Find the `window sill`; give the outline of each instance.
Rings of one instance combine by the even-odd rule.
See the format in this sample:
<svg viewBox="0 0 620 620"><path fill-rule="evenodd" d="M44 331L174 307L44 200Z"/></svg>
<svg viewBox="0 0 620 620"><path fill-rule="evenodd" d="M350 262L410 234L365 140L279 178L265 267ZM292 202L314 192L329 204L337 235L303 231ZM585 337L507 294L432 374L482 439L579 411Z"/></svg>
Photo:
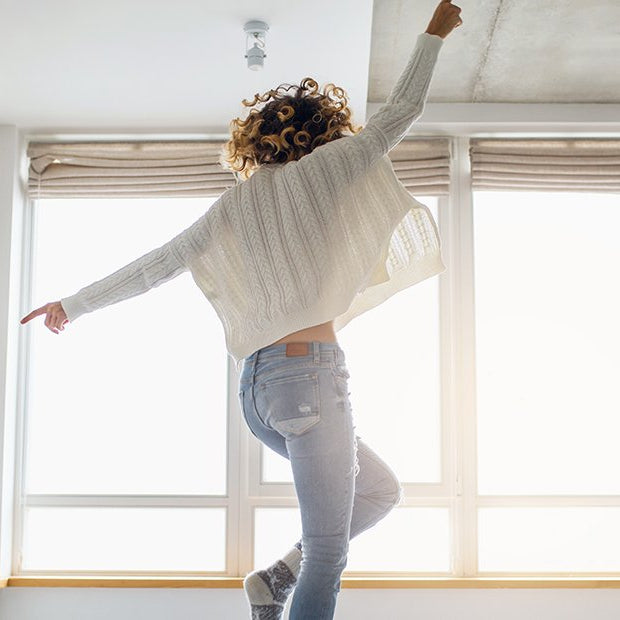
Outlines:
<svg viewBox="0 0 620 620"><path fill-rule="evenodd" d="M358 589L459 588L595 588L620 588L620 577L582 578L577 577L521 578L486 577L470 578L404 577L390 578L344 577L341 582L342 588ZM15 576L0 581L0 587L92 587L129 588L243 588L243 578L225 577L172 578L142 577L81 577Z"/></svg>

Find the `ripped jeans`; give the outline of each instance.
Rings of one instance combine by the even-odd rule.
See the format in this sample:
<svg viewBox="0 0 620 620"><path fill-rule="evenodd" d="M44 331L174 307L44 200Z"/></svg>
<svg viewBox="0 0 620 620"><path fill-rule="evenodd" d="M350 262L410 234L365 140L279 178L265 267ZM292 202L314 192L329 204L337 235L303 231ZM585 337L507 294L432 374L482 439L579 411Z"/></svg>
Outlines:
<svg viewBox="0 0 620 620"><path fill-rule="evenodd" d="M348 388L348 372L343 351L337 343L313 341L309 343L284 343L263 347L244 359L239 386L239 397L244 417L252 433L268 447L290 460L302 523L302 560L288 620L329 620L333 618L342 573L346 565L349 539L369 528L382 518L401 500L401 486L393 471L355 434Z"/></svg>

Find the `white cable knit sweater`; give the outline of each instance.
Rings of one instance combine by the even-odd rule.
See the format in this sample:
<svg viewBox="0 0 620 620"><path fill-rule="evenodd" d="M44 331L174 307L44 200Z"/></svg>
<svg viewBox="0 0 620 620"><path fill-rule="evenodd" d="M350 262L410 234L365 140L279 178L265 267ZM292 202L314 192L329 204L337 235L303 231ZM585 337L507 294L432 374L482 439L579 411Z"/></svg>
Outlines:
<svg viewBox="0 0 620 620"><path fill-rule="evenodd" d="M415 48L384 105L372 116L358 134L342 137L319 147L296 161L261 166L250 178L226 190L197 221L168 242L109 275L60 300L70 323L86 313L143 293L189 270L194 280L214 308L223 325L227 349L239 368L243 358L292 332L334 319L335 331L404 288L444 271L439 233L429 209L413 197L397 179L387 152L407 134L413 122L422 114L434 68L443 38L420 32Z"/></svg>

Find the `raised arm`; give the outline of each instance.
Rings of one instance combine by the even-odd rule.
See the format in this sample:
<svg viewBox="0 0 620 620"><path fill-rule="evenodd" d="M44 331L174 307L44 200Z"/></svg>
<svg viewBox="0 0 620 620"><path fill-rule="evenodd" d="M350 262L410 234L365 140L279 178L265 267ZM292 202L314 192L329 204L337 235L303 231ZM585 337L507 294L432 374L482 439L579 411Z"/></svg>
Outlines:
<svg viewBox="0 0 620 620"><path fill-rule="evenodd" d="M417 118L422 115L434 69L443 41L439 36L423 32L418 35L416 45L408 60L407 64L394 85L386 101L368 120L361 132L353 137L353 141L357 140L365 151L370 165L384 155L404 138ZM364 137L364 133L370 134Z"/></svg>
<svg viewBox="0 0 620 620"><path fill-rule="evenodd" d="M383 105L369 118L361 131L356 134L339 139L322 146L298 161L303 167L305 158L334 157L338 159L339 154L357 168L371 165L387 153L403 139L415 121L422 115L434 69L444 39L452 30L462 22L459 16L461 9L451 4L450 0L441 0L426 30L418 35L415 46L404 68ZM310 166L311 160L307 159L305 163Z"/></svg>

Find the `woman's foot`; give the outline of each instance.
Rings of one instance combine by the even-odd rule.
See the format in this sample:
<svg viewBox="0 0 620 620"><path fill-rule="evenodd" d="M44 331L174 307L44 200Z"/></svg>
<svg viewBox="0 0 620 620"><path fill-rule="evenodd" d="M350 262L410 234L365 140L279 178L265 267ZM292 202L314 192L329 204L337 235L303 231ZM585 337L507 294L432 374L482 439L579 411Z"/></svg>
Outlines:
<svg viewBox="0 0 620 620"><path fill-rule="evenodd" d="M301 558L301 552L298 546L294 546L282 559L277 561L266 569L253 571L244 578L244 588L250 607L252 620L281 620L284 609L284 604L294 588L299 570Z"/></svg>

